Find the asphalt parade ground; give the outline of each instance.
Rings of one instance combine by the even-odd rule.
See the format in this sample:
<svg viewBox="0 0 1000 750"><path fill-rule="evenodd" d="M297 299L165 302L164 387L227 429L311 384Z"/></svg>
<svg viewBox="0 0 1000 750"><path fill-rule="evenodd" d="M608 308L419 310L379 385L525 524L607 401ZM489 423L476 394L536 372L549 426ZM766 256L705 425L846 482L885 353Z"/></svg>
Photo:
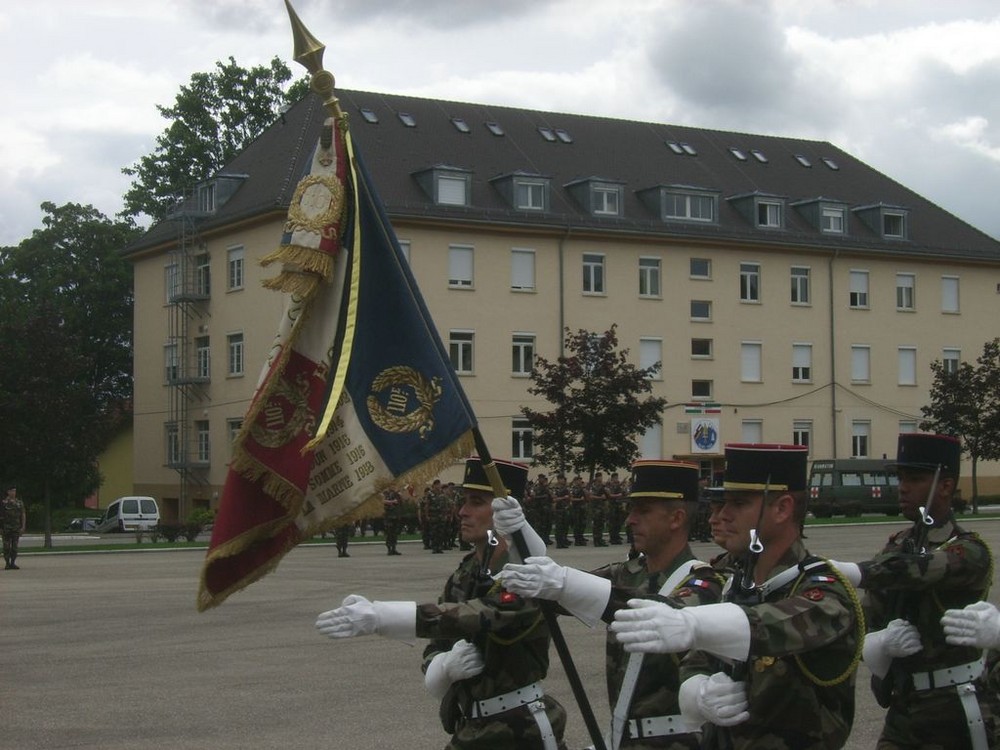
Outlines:
<svg viewBox="0 0 1000 750"><path fill-rule="evenodd" d="M422 641L409 645L373 636L342 641L327 640L313 628L317 614L338 605L345 595L358 592L371 599L436 601L446 579L464 553L430 554L418 543L400 544L401 556L387 556L384 544L369 537L350 544L350 558L338 558L333 544L295 548L276 570L207 613L196 612L195 599L204 550L21 555L19 571L3 571L0 583L0 748L12 750L95 748L103 750L275 748L385 750L444 747L436 702L425 692L420 668ZM603 727L609 714L604 673L604 627L590 629L569 617L560 624L598 720ZM828 526L808 531L807 545L814 553L845 561L870 557L903 522L884 525ZM857 714L848 750L874 747L883 715L869 693L867 669L862 664L857 679ZM545 689L569 710L568 748L582 748L591 743L555 649ZM624 556L625 546L549 549L559 562L588 570ZM963 519L962 524L980 533L995 550L1000 550L1000 521ZM694 543L695 554L706 560L718 551L712 544Z"/></svg>

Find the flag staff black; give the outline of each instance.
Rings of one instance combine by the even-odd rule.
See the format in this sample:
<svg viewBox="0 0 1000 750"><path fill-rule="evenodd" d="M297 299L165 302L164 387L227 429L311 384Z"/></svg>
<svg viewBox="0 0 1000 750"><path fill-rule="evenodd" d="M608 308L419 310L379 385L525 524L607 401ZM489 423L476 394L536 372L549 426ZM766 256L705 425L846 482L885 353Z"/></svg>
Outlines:
<svg viewBox="0 0 1000 750"><path fill-rule="evenodd" d="M284 0L292 28L294 44L294 59L311 73L311 88L322 97L328 113L339 120L344 116L335 92L335 79L333 74L323 68L322 57L326 47L311 34L298 17L289 0ZM539 601L540 607L591 738L595 750L606 750L606 745L563 635L552 602ZM495 495L499 497L506 497L506 489L479 430L476 426L473 430L476 449ZM523 560L530 555L522 531L513 533L512 540Z"/></svg>

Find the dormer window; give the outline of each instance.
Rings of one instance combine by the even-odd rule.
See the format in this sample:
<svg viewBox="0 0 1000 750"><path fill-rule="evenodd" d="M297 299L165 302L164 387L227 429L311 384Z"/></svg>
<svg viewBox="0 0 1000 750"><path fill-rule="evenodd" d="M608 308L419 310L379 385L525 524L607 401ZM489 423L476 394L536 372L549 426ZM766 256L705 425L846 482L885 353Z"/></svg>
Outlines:
<svg viewBox="0 0 1000 750"><path fill-rule="evenodd" d="M549 207L550 179L543 175L518 172L513 174L501 175L491 181L510 206L517 210L533 212L546 212Z"/></svg>
<svg viewBox="0 0 1000 750"><path fill-rule="evenodd" d="M905 212L885 211L882 216L883 236L887 238L904 239L906 235L905 228Z"/></svg>
<svg viewBox="0 0 1000 750"><path fill-rule="evenodd" d="M449 206L468 206L471 202L471 172L462 168L440 165L415 173L414 176L420 186L436 205Z"/></svg>
<svg viewBox="0 0 1000 750"><path fill-rule="evenodd" d="M757 226L763 228L781 228L783 225L782 202L762 199L757 201L756 208Z"/></svg>
<svg viewBox="0 0 1000 750"><path fill-rule="evenodd" d="M847 233L847 205L841 202L820 197L798 202L792 204L801 216L805 218L813 228L824 234L843 235Z"/></svg>
<svg viewBox="0 0 1000 750"><path fill-rule="evenodd" d="M197 190L198 207L198 211L204 213L214 213L216 209L216 183L213 181L199 186Z"/></svg>
<svg viewBox="0 0 1000 750"><path fill-rule="evenodd" d="M623 215L624 184L619 182L592 176L566 184L565 188L581 208L596 217L615 217Z"/></svg>
<svg viewBox="0 0 1000 750"><path fill-rule="evenodd" d="M838 234L843 234L845 231L845 207L823 206L820 213L820 230L825 233Z"/></svg>
<svg viewBox="0 0 1000 750"><path fill-rule="evenodd" d="M712 190L682 185L666 185L639 191L638 196L644 204L664 221L678 221L708 223L716 223L718 219L718 194Z"/></svg>
<svg viewBox="0 0 1000 750"><path fill-rule="evenodd" d="M757 193L756 192L729 197L728 199L746 221L758 228L765 229L782 229L786 226L784 212L786 199L781 196Z"/></svg>
<svg viewBox="0 0 1000 750"><path fill-rule="evenodd" d="M908 240L908 209L897 206L889 206L882 204L857 207L853 211L869 229L883 238L889 240Z"/></svg>

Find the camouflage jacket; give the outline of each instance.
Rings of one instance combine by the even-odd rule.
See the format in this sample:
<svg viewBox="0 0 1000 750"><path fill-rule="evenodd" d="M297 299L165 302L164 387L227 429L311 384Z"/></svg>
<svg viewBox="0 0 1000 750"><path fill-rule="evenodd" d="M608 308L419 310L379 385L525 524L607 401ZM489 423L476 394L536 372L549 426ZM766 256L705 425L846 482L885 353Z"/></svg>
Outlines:
<svg viewBox="0 0 1000 750"><path fill-rule="evenodd" d="M741 606L749 620L751 637L746 677L750 717L746 722L729 728L706 725L704 748L727 747L739 750L750 748L794 748L798 750L832 750L843 746L851 732L855 708L855 678L865 624L853 587L827 563L800 573L784 585L767 592L761 604ZM684 680L697 673L710 674L720 670L720 661L703 652L690 652L682 664L681 676ZM816 561L798 540L771 571L772 578L789 568ZM714 562L720 569L735 570L733 558L726 554Z"/></svg>
<svg viewBox="0 0 1000 750"><path fill-rule="evenodd" d="M423 671L437 653L450 650L456 641L466 639L478 646L486 666L480 675L454 684L442 701L442 715L457 711L458 725L449 748L541 748L537 726L526 709L517 709L485 719L468 719L472 702L501 695L541 680L546 676L549 662L549 632L537 603L506 593L496 584L485 583L477 590L479 564L473 553L469 553L450 577L438 604L422 604L417 607L416 635L431 640L423 654ZM550 696L545 695L546 711L557 737L561 742L567 715L562 706ZM497 571L509 560L505 553L492 558L491 570Z"/></svg>
<svg viewBox="0 0 1000 750"><path fill-rule="evenodd" d="M0 501L2 505L2 514L0 523L4 532L20 532L22 528L22 519L24 511L23 501L19 498L9 501L5 498Z"/></svg>
<svg viewBox="0 0 1000 750"><path fill-rule="evenodd" d="M682 654L646 654L635 687L627 718L634 719L678 714L679 667ZM696 559L689 548L685 547L667 570L651 574L647 571L644 557L611 564L593 571L594 575L609 579L612 584L611 597L603 617L606 622L611 622L616 611L626 607L629 599L637 597L655 597L672 573L682 565L687 566ZM691 606L719 602L724 580L709 564L701 564L683 580L667 598L680 605ZM630 656L608 630L606 645L608 704L614 710ZM646 744L638 740L628 740L627 728L621 746L632 748L652 747L678 749L700 747L700 734L671 735Z"/></svg>

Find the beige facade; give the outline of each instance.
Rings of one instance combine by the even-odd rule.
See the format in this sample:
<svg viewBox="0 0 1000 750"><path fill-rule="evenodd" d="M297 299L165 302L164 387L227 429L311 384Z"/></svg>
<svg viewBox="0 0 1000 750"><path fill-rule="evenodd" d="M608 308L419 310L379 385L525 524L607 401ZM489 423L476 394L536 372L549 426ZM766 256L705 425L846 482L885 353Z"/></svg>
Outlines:
<svg viewBox="0 0 1000 750"><path fill-rule="evenodd" d="M560 354L561 328L603 331L615 323L620 343L638 366L653 355L664 363L653 392L668 399L661 429L642 440L645 457L686 457L718 465L723 443L739 441L790 442L807 432L812 458L893 455L898 432L915 429L931 383L930 362L947 354L974 361L999 317L998 268L910 257L872 257L754 245L666 243L662 237L634 238L495 232L476 227L397 225L397 232L446 348L455 333L472 334L472 367L461 379L494 455L509 456L520 406L545 407L526 392L531 380L513 370L514 338L531 341L535 354L552 360ZM182 517L196 507L212 506L224 482L232 433L246 409L284 305L283 296L260 288L269 272L257 263L280 238L280 217L268 222L199 240L210 261L209 299L190 305L189 336L210 339L210 379L191 388L190 420L208 424L209 452L201 454L195 429L185 459L199 467L200 477L182 492L177 469L167 466L171 386L167 381L165 351L172 308L166 294L167 267L176 260L168 247L136 258L136 327L135 492L160 497L168 515ZM718 448L704 453L692 451L691 421L704 418L719 420ZM457 247L472 255L472 280L468 286L449 285L449 250ZM512 289L512 254L533 254L533 289ZM603 258L604 291L583 292L584 255ZM640 259L659 272L659 293L640 295ZM758 271L758 299L741 301L741 268ZM980 493L1000 493L997 465L980 465ZM231 374L228 338L243 334L243 374ZM243 286L229 289L231 253L243 248ZM719 414L691 415L685 404L718 404ZM804 302L791 302L792 268L806 291ZM706 319L692 319L691 301L711 303ZM856 283L867 279L867 300L852 297L852 272ZM958 309L947 309L942 286L949 284L948 301L957 290ZM698 399L693 390L695 380L711 384L708 394ZM899 285L913 290L904 294L904 307L896 306Z"/></svg>

